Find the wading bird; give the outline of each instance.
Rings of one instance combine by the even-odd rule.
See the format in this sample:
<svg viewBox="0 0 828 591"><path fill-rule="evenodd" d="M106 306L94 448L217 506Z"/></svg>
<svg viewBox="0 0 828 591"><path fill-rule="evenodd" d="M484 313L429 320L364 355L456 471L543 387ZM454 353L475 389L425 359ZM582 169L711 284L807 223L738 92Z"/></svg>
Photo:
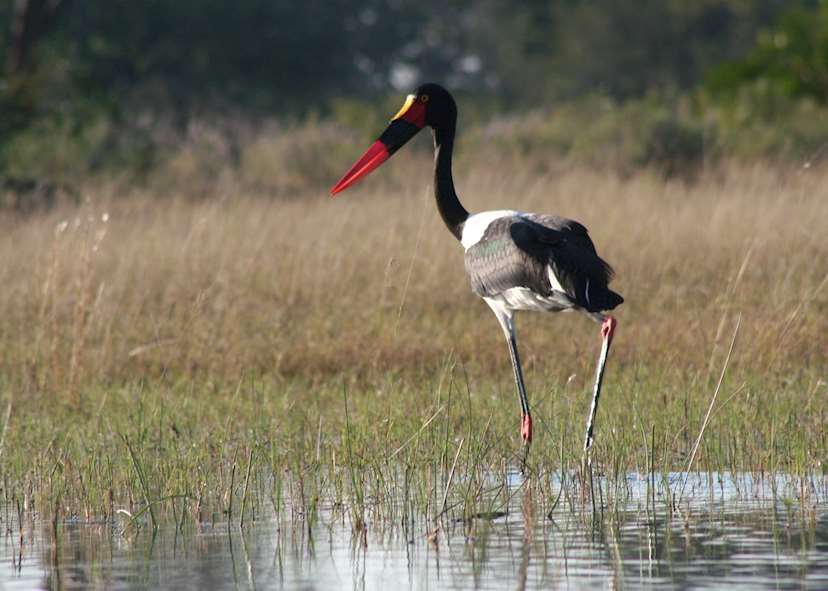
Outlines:
<svg viewBox="0 0 828 591"><path fill-rule="evenodd" d="M557 216L501 210L470 214L459 201L452 179L452 156L456 131L457 109L455 101L448 91L436 84L424 84L406 98L404 105L381 135L331 190L331 195L336 195L373 171L426 126L432 127L435 151L434 187L437 206L444 223L465 249L465 268L470 278L472 290L487 303L497 318L507 339L521 408L521 435L527 450L532 438L532 420L517 347L514 313L522 310L548 312L576 310L601 324L602 343L584 441L584 453L588 453L593 443L593 428L605 365L617 320L603 313L623 303L623 297L607 288L614 271L599 257L585 227L578 222Z"/></svg>

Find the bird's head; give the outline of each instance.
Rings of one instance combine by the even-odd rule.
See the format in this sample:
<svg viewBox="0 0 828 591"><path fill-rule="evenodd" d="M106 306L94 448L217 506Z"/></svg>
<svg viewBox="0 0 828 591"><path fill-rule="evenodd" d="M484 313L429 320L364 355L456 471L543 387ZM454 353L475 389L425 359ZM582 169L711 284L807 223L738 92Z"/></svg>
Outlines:
<svg viewBox="0 0 828 591"><path fill-rule="evenodd" d="M362 156L330 190L332 196L344 190L377 168L426 126L438 129L453 127L456 121L457 113L456 103L450 93L440 85L432 83L426 83L417 88L414 93L408 95L401 109L391 120L387 128Z"/></svg>

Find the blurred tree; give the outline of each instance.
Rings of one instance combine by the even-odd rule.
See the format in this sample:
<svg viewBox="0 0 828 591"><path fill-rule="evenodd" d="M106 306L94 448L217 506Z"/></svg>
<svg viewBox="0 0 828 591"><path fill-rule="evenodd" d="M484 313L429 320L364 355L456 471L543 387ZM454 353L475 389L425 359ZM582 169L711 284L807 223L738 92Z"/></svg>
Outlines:
<svg viewBox="0 0 828 591"><path fill-rule="evenodd" d="M20 75L31 68L33 59L32 54L37 43L54 25L60 12L69 4L71 0L17 0L11 13L10 37L8 46L6 71L12 76Z"/></svg>
<svg viewBox="0 0 828 591"><path fill-rule="evenodd" d="M54 28L60 14L70 4L72 0L17 0L13 3L9 2L0 8L0 22L10 23L0 38L5 49L4 72L0 94L0 109L4 115L0 119L0 136L25 127L30 122L36 111L40 90L35 72L35 51L38 45Z"/></svg>
<svg viewBox="0 0 828 591"><path fill-rule="evenodd" d="M120 133L117 127L137 121L149 129L160 119L184 130L192 117L230 114L254 120L263 114L288 116L324 110L338 97L363 98L431 79L511 108L599 93L621 100L645 95L653 89L691 89L713 65L742 56L753 46L757 30L768 25L791 0L647 0L629 4L611 0L416 0L309 0L300 4L289 0L83 0L6 0L0 3L0 104L0 151L11 136L36 122L50 122L71 136L103 119L110 123L110 139L139 133ZM802 22L804 38L810 38L812 25ZM99 151L105 158L113 151L106 142Z"/></svg>
<svg viewBox="0 0 828 591"><path fill-rule="evenodd" d="M788 2L782 0L644 0L631 4L608 0L578 1L558 2L557 20L557 46L550 67L565 96L576 96L585 92L598 90L615 98L622 99L641 96L652 90L683 90L696 86L708 69L722 61L744 54L751 46L757 30L769 23Z"/></svg>
<svg viewBox="0 0 828 591"><path fill-rule="evenodd" d="M62 100L68 93L118 109L127 101L131 108L172 108L180 114L192 109L230 105L240 109L301 110L341 95L363 96L388 86L407 87L424 78L441 80L458 89L481 90L514 102L532 102L598 90L620 98L643 95L655 86L691 87L714 63L742 54L752 42L754 32L776 14L786 0L644 0L633 5L610 0L527 0L519 4L498 0L366 0L357 4L344 0L312 0L299 6L288 0L247 0L233 4L220 0L84 0L17 0L14 9L0 8L11 37L5 44L6 79L31 65L34 45L42 45L39 76L62 85Z"/></svg>
<svg viewBox="0 0 828 591"><path fill-rule="evenodd" d="M769 96L774 95L797 98L810 98L824 104L828 102L828 1L821 0L814 6L796 6L785 11L780 17L775 26L759 35L754 49L743 59L722 65L714 69L707 78L705 86L717 96L735 96L740 89L750 86Z"/></svg>

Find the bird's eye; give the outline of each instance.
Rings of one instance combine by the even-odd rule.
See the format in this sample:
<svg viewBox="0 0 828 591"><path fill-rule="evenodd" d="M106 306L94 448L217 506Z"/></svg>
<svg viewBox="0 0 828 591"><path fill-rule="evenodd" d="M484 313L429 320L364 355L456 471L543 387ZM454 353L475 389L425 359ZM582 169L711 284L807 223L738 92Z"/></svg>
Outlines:
<svg viewBox="0 0 828 591"><path fill-rule="evenodd" d="M420 98L420 102L425 103L427 103L429 99L429 96L427 95L421 95Z"/></svg>

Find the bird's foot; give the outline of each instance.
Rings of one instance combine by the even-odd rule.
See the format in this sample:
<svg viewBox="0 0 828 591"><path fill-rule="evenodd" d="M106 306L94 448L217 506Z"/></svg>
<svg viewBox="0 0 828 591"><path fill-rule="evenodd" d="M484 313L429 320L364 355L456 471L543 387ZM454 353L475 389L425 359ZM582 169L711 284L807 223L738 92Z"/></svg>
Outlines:
<svg viewBox="0 0 828 591"><path fill-rule="evenodd" d="M522 417L521 432L521 436L523 440L527 445L531 443L532 439L532 420L530 414L524 414Z"/></svg>
<svg viewBox="0 0 828 591"><path fill-rule="evenodd" d="M601 330L602 338L609 341L613 338L614 332L617 324L617 320L611 316L607 316L602 325Z"/></svg>

